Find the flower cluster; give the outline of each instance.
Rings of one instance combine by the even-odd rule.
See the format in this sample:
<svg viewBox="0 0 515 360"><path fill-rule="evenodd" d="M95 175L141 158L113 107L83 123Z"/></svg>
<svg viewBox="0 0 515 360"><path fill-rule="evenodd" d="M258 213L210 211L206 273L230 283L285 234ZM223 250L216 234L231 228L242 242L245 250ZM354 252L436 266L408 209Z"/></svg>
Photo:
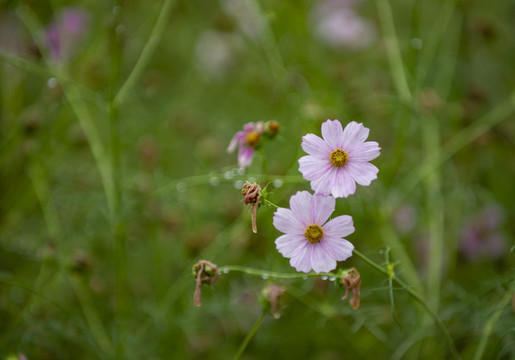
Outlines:
<svg viewBox="0 0 515 360"><path fill-rule="evenodd" d="M312 270L318 273L331 271L336 268L336 262L345 260L351 256L354 246L344 238L354 232L352 217L347 215L338 216L328 221L335 208L335 199L352 195L356 190L356 183L367 187L377 177L378 169L368 162L380 156L380 149L377 142L366 142L370 131L361 124L350 122L344 129L338 120L328 120L322 124L322 138L310 133L303 137L302 148L308 155L299 159L299 170L305 179L311 182L311 187L315 192L314 196L306 191L298 192L290 198L290 209L279 208L274 215L273 225L284 234L275 240L278 251L284 256L290 259L290 263L297 271L308 272Z"/></svg>
<svg viewBox="0 0 515 360"><path fill-rule="evenodd" d="M247 168L252 162L255 150L260 146L263 136L270 138L274 137L278 134L280 127L279 122L272 120L266 123L260 122L255 123L251 122L244 125L242 131L238 131L233 137L227 150L230 153L234 151L238 146L238 165L242 168Z"/></svg>
<svg viewBox="0 0 515 360"><path fill-rule="evenodd" d="M318 273L328 272L336 268L337 261L343 261L352 256L354 247L345 237L355 232L352 216L342 215L328 220L335 209L336 198L345 198L355 193L357 184L367 186L377 178L378 168L369 162L380 156L380 147L376 141L366 141L370 131L360 123L352 121L344 129L339 120L326 120L321 127L322 138L312 133L302 137L302 149L308 154L299 159L299 170L305 179L309 181L314 194L304 191L299 191L290 198L290 209L278 208L274 215L273 225L284 234L278 237L275 242L278 250L283 256L290 259L290 264L298 271L307 273L312 270ZM259 147L263 135L275 136L279 129L279 124L273 120L265 124L262 122L245 124L242 131L238 131L231 140L228 151L233 152L238 145L238 162L240 167L245 168L251 164L254 152ZM259 202L260 190L257 184L246 183L242 190L246 205L250 204L252 209L253 231L256 232L255 213Z"/></svg>

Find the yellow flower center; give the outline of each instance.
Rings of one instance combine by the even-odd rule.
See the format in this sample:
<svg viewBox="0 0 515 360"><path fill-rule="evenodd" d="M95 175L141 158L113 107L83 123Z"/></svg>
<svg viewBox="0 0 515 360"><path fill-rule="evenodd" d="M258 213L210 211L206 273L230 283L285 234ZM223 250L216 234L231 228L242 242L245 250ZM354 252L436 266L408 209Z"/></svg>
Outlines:
<svg viewBox="0 0 515 360"><path fill-rule="evenodd" d="M315 243L320 242L324 235L323 230L320 226L313 224L308 226L305 232L305 235L306 239L312 243Z"/></svg>
<svg viewBox="0 0 515 360"><path fill-rule="evenodd" d="M348 157L347 153L343 150L339 148L335 150L330 154L329 158L332 164L336 167L343 167L348 161Z"/></svg>
<svg viewBox="0 0 515 360"><path fill-rule="evenodd" d="M260 134L254 131L249 133L246 136L246 142L248 146L254 146L258 143L260 138Z"/></svg>

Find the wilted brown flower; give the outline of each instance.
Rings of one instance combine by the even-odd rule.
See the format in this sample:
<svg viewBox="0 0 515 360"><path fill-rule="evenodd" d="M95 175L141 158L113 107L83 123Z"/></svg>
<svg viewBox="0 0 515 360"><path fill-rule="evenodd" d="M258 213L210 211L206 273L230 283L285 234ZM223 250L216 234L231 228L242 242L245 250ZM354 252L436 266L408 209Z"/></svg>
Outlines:
<svg viewBox="0 0 515 360"><path fill-rule="evenodd" d="M270 284L264 288L262 292L263 305L267 311L269 311L274 318L278 319L280 316L279 310L280 306L280 300L282 296L286 291L284 287L274 284Z"/></svg>
<svg viewBox="0 0 515 360"><path fill-rule="evenodd" d="M202 284L212 284L218 280L219 274L218 270L216 265L206 260L199 260L199 262L193 266L192 273L193 271L193 276L196 280L196 286L194 294L194 305L200 308L201 304L200 298L201 296L201 290Z"/></svg>
<svg viewBox="0 0 515 360"><path fill-rule="evenodd" d="M259 204L260 188L256 183L252 183L246 182L243 186L242 190L242 194L244 197L244 201L245 205L250 205L251 209L252 231L257 234L257 223L256 225L257 209Z"/></svg>
<svg viewBox="0 0 515 360"><path fill-rule="evenodd" d="M360 291L361 281L359 272L354 268L352 268L342 274L341 281L342 284L346 289L345 295L341 298L343 300L347 299L349 291L353 292L352 293L352 299L350 300L350 304L354 309L358 309L360 305L359 297Z"/></svg>

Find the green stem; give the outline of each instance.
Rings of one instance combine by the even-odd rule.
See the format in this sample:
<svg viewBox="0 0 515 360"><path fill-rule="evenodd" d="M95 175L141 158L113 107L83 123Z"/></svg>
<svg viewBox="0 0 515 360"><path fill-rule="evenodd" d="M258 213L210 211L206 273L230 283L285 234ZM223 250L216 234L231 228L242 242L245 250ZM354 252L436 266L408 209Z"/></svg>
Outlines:
<svg viewBox="0 0 515 360"><path fill-rule="evenodd" d="M440 172L434 171L427 177L423 183L425 190L426 199L425 203L427 218L429 229L429 258L432 260L428 262L427 269L427 294L431 294L431 305L435 312L438 308L440 295L440 285L442 270L443 246L443 215L444 211L441 190ZM425 150L426 164L437 164L441 156L439 142L440 144L439 127L437 119L433 117L425 117L421 123L422 131L422 139Z"/></svg>
<svg viewBox="0 0 515 360"><path fill-rule="evenodd" d="M473 360L479 360L483 358L483 354L487 344L490 335L495 325L499 319L504 309L512 299L515 288L515 280L510 289L506 293L499 303L499 304L493 315L491 315L486 323L485 323L480 340L474 356Z"/></svg>
<svg viewBox="0 0 515 360"><path fill-rule="evenodd" d="M400 50L396 34L392 11L390 4L388 0L377 0L376 2L382 29L384 36L384 42L388 58L390 64L390 68L395 88L402 102L408 105L411 101L412 97L407 80Z"/></svg>
<svg viewBox="0 0 515 360"><path fill-rule="evenodd" d="M125 224L122 218L121 210L123 206L122 200L121 179L121 149L119 111L118 105L115 101L116 91L119 81L119 70L121 67L121 42L116 30L119 23L120 11L114 13L114 17L110 35L111 50L110 99L109 114L110 124L110 162L112 170L111 172L113 188L113 209L111 226L114 238L115 291L116 307L115 329L116 357L123 358L124 354L124 349L122 335L122 326L124 317L127 312L126 308L127 282L126 237ZM120 0L116 0L117 9L121 9L121 4Z"/></svg>
<svg viewBox="0 0 515 360"><path fill-rule="evenodd" d="M226 273L231 271L240 272L244 273L248 275L268 278L283 279L301 279L307 277L318 277L322 276L333 277L337 277L338 275L334 273L316 273L312 272L308 273L285 273L263 270L244 266L234 265L226 265L218 268L219 273Z"/></svg>
<svg viewBox="0 0 515 360"><path fill-rule="evenodd" d="M113 352L109 337L93 304L93 300L81 277L73 274L69 279L83 310L86 321L93 337L100 349L106 354L112 354Z"/></svg>
<svg viewBox="0 0 515 360"><path fill-rule="evenodd" d="M237 360L240 358L248 344L257 331L261 325L266 315L266 312L263 312L263 313L256 323L254 325L250 332L247 335L241 344L238 350L233 359Z"/></svg>
<svg viewBox="0 0 515 360"><path fill-rule="evenodd" d="M427 313L432 317L436 324L443 334L452 355L456 359L460 359L459 354L456 349L453 341L446 327L421 296L412 290L405 282L400 279L394 274L385 269L366 256L354 248L353 253L375 269L394 281L398 284L407 292L410 297L420 304Z"/></svg>
<svg viewBox="0 0 515 360"><path fill-rule="evenodd" d="M149 61L161 39L163 33L167 24L167 20L173 0L165 0L160 10L158 18L151 32L150 36L143 49L140 56L131 72L114 99L114 103L117 107L124 102L129 93L135 85Z"/></svg>

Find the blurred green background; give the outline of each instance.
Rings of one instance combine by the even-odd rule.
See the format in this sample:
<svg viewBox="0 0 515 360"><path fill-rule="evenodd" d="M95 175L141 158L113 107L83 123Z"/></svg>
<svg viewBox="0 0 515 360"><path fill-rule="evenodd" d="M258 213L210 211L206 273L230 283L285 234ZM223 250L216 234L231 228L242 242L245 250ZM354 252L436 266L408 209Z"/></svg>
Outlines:
<svg viewBox="0 0 515 360"><path fill-rule="evenodd" d="M194 307L191 266L202 258L220 265L244 265L272 271L295 272L275 248L274 239L281 234L272 226L273 208L259 207L257 235L250 231L250 210L243 205L240 188L246 179L269 185L270 200L283 207L297 190L311 190L298 171L301 137L308 133L320 134L320 124L327 119L361 122L370 129L370 140L379 142L383 154L373 162L380 170L378 179L349 198L337 200L335 215L352 214L357 231L347 239L381 266L395 264L395 273L425 300L444 323L457 350L463 358L512 359L515 355L514 274L515 190L514 184L515 98L515 1L320 0L316 1L199 0L131 1L0 1L0 319L0 358L57 359L231 359L263 311L257 297L270 280L234 272L223 274L215 284L203 287L201 308ZM341 299L345 290L326 279L276 280L286 289L279 320L268 315L242 355L242 359L445 359L453 355L431 318L394 283L392 305L388 279L354 255L338 268L356 267L362 275L361 306L357 311ZM278 120L281 134L264 144L247 171L238 170L236 155L225 152L231 138L246 122Z"/></svg>

